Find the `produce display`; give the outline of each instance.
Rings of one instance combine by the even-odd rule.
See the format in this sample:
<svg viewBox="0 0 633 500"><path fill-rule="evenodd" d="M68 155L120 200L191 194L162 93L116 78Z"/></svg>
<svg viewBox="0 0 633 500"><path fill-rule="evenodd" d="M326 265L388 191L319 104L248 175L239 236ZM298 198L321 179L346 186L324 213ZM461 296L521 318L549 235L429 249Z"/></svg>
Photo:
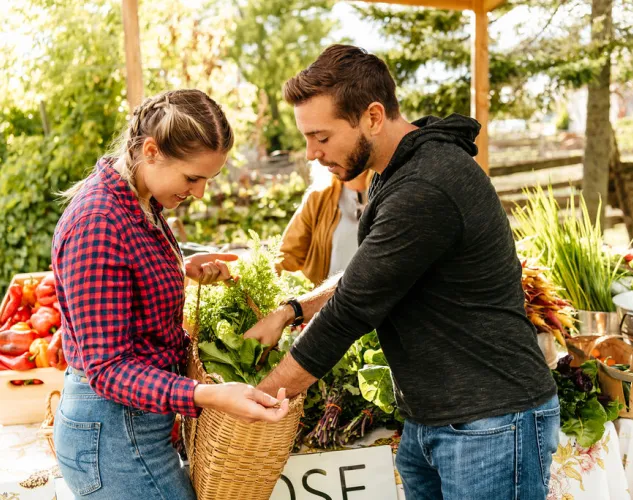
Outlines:
<svg viewBox="0 0 633 500"><path fill-rule="evenodd" d="M536 328L539 333L551 333L561 345L565 345L565 337L576 331L573 314L574 310L569 301L563 299L559 296L560 288L553 285L543 272L547 270L534 263L522 260L522 285L525 297L525 307L528 318Z"/></svg>
<svg viewBox="0 0 633 500"><path fill-rule="evenodd" d="M357 340L333 369L309 389L304 406L304 415L301 419L295 443L295 449L299 449L304 445L310 448L338 448L351 444L371 429L380 426L400 429L401 423L397 414L390 370L380 347L376 332L371 332Z"/></svg>
<svg viewBox="0 0 633 500"><path fill-rule="evenodd" d="M33 277L25 280L22 284L14 283L9 287L4 306L0 314L0 370L12 370L23 371L35 368L46 368L57 364L58 353L61 349L61 317L55 290L53 273L48 273L40 278ZM13 381L15 385L41 383L37 378L30 381ZM56 366L61 370L65 366Z"/></svg>
<svg viewBox="0 0 633 500"><path fill-rule="evenodd" d="M610 249L604 245L599 216L595 221L590 217L582 194L571 197L566 211L562 210L555 198L551 186L546 192L538 185L535 189L524 191L527 201L526 205L513 210L512 214L516 222L515 233L518 248L521 254L534 259L548 269L548 276L557 287L562 298L569 300L576 310L615 312L615 307L611 295L612 286L627 274L620 265L624 260L623 256L615 257ZM577 209L581 216L576 217Z"/></svg>
<svg viewBox="0 0 633 500"><path fill-rule="evenodd" d="M602 394L598 384L598 362L594 360L586 361L579 367L575 368L570 365L574 357L567 355L559 360L557 367L552 373L558 386L558 394L560 405L561 430L565 433L576 437L578 444L584 447L589 447L598 441L602 436L605 429L604 424L617 418L622 405L616 401L610 401L608 397Z"/></svg>

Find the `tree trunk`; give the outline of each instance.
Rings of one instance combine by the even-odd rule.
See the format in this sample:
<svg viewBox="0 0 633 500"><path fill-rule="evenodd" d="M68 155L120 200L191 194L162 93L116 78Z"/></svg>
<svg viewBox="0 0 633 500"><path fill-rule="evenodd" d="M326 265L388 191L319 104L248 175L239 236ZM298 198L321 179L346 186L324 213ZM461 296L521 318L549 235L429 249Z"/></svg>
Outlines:
<svg viewBox="0 0 633 500"><path fill-rule="evenodd" d="M605 214L608 197L609 171L609 163L612 145L611 138L611 127L609 115L610 109L610 85L611 71L610 52L606 46L612 38L612 10L613 0L592 0L592 28L591 33L593 45L603 59L604 63L597 78L589 84L588 91L585 153L584 155L583 192L592 221L597 216L600 200L602 200L601 227L604 227Z"/></svg>

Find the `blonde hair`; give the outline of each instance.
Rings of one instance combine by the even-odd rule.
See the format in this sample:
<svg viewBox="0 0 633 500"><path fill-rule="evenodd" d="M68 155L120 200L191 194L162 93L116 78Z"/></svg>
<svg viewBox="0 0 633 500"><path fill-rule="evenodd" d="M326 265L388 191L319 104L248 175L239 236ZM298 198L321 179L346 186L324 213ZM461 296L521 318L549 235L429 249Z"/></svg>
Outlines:
<svg viewBox="0 0 633 500"><path fill-rule="evenodd" d="M207 150L225 153L232 148L234 140L233 132L224 113L219 105L204 92L194 89L182 89L180 90L166 91L144 100L141 105L136 107L127 128L114 143L110 157L118 162L120 176L127 181L134 193L138 196L134 181L134 177L140 161L140 150L146 138L151 137L155 140L161 154L168 158L185 159L189 154ZM70 200L82 189L85 179L60 194L66 200ZM147 215L151 218L151 214L143 207Z"/></svg>

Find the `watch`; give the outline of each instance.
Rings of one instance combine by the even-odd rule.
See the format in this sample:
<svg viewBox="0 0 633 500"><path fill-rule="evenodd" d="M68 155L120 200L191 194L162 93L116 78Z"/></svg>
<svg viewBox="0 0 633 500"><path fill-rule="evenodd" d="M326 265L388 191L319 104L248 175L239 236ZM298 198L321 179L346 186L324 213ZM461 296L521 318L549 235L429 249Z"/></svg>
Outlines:
<svg viewBox="0 0 633 500"><path fill-rule="evenodd" d="M282 303L282 305L289 305L293 308L295 316L294 321L288 326L295 327L300 326L304 321L304 317L302 308L298 300L294 298L291 298Z"/></svg>

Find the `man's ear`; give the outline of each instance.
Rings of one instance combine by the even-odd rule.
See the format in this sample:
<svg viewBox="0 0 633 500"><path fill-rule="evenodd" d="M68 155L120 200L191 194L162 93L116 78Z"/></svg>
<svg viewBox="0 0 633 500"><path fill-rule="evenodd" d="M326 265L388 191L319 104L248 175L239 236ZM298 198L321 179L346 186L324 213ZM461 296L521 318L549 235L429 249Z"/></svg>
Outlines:
<svg viewBox="0 0 633 500"><path fill-rule="evenodd" d="M376 135L380 133L382 129L387 118L384 106L379 102L372 102L368 107L365 113L365 121L369 135Z"/></svg>

